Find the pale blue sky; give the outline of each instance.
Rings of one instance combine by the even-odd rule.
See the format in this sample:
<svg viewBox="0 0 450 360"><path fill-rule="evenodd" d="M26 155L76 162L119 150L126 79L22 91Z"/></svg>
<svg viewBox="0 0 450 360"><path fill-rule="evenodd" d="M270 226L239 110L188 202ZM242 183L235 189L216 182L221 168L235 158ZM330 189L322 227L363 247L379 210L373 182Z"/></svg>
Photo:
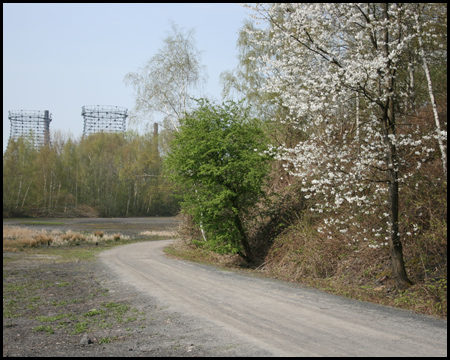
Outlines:
<svg viewBox="0 0 450 360"><path fill-rule="evenodd" d="M162 40L170 29L170 21L185 29L195 28L196 48L202 52L202 63L207 66L208 81L202 93L215 101L221 101L221 87L219 76L223 71L235 69L237 62L236 42L239 30L249 18L249 10L237 4L188 4L3 4L3 149L5 151L10 132L9 110L49 110L52 114L51 130L70 131L75 138L80 138L83 130L82 105L110 105L126 107L130 112L134 105L133 89L124 85L123 78L129 72L136 71L162 47Z"/></svg>

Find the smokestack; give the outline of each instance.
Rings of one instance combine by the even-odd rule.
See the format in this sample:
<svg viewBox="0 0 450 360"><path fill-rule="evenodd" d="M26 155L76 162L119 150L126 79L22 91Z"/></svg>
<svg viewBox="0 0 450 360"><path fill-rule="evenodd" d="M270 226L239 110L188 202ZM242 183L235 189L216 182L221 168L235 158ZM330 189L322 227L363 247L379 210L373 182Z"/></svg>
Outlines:
<svg viewBox="0 0 450 360"><path fill-rule="evenodd" d="M44 110L44 145L46 145L50 143L50 123L51 119L50 118L49 112L48 110Z"/></svg>
<svg viewBox="0 0 450 360"><path fill-rule="evenodd" d="M154 136L157 136L158 134L158 123L155 122L153 126L154 126Z"/></svg>

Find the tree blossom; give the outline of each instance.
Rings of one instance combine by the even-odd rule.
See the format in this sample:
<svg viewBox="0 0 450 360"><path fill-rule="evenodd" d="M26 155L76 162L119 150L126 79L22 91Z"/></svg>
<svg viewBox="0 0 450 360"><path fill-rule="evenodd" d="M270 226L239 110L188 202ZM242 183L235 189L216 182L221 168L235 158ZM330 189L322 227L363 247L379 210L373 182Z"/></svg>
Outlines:
<svg viewBox="0 0 450 360"><path fill-rule="evenodd" d="M405 273L398 224L399 185L413 175L414 165L402 154L415 153L421 158L414 167L419 170L422 162L434 152L423 140L437 138L441 147L446 131L425 132L420 128L399 131L397 120L403 106L412 102L409 93L401 90L399 71L405 64L407 52L414 48L414 43L421 34L413 25L419 21L411 4L325 3L245 4L254 11L253 18L271 25L268 29L259 30L267 36L253 36L256 44L281 51L264 57L260 71L267 77L263 91L280 94L283 103L289 110L288 121L305 134L305 139L294 147L280 146L277 150L279 160L285 163L285 168L291 175L300 177L305 198L314 198L317 202L310 210L325 213L330 217L321 232L331 227L345 234L350 225L357 226L356 222L338 216L341 206L353 206L354 213L379 215L381 219L389 218L374 235L389 239L392 261L396 263L394 271L399 287L406 287L409 282ZM401 170L408 170L402 177Z"/></svg>

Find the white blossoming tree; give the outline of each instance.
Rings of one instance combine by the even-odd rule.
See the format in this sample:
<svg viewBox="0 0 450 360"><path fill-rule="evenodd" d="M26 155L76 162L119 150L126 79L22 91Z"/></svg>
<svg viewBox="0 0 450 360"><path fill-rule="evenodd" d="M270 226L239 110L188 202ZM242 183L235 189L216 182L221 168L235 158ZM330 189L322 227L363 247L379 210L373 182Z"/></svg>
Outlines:
<svg viewBox="0 0 450 360"><path fill-rule="evenodd" d="M308 137L293 148L283 147L281 158L290 173L301 178L305 197L316 199L313 210L330 215L325 220L327 225L344 233L352 226L358 229L357 215L378 214L382 217L379 228L369 230L386 239L374 246L389 244L394 277L398 288L405 290L411 283L406 274L399 230L399 187L421 164L420 160L414 167L403 155L405 148L414 149L423 159L434 150L427 147L430 137L438 138L441 149L447 133L442 131L424 133L422 128L414 131L399 130L399 120L410 101L410 93L403 91L406 77L399 77L400 69L407 66L408 53L424 49L415 45L419 35L418 18L413 4L366 4L329 3L297 4L288 3L245 5L254 11L253 17L259 21L272 23L270 28L256 31L271 32L269 36L252 36L261 41L261 45L285 50L276 57L266 57L263 61L267 66L260 70L268 76L264 91L281 94L283 105L290 109L289 121L295 123ZM340 218L331 216L343 205L354 206L354 216ZM368 229L360 228L358 232L363 238ZM328 229L320 229L325 233L332 234Z"/></svg>

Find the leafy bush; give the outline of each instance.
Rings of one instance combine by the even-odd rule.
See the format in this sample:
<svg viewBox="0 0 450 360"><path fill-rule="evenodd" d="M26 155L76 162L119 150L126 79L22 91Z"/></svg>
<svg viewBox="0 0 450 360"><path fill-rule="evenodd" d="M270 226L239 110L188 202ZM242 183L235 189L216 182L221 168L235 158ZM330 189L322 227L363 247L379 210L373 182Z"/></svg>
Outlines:
<svg viewBox="0 0 450 360"><path fill-rule="evenodd" d="M205 100L199 100L198 108L181 121L181 127L171 145L171 150L167 156L166 161L169 176L183 195L182 211L192 216L193 221L201 231L207 247L222 253L238 253L251 262L253 257L244 219L250 208L256 204L263 196L262 186L269 169L270 156L266 153L267 143L260 121L249 116L248 110L233 102L227 102L218 107Z"/></svg>

